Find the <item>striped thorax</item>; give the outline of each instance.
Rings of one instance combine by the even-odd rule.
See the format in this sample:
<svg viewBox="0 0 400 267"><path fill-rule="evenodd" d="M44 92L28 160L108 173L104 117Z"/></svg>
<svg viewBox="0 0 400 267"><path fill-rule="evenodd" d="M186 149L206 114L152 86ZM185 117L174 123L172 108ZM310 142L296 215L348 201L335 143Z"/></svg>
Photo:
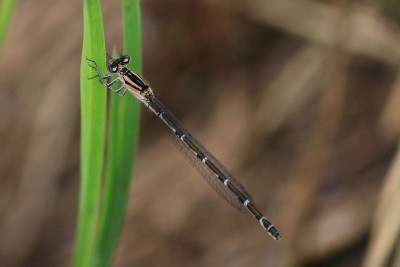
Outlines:
<svg viewBox="0 0 400 267"><path fill-rule="evenodd" d="M120 81L124 84L126 89L128 90L136 97L142 102L145 103L146 95L152 95L153 93L150 87L146 81L141 77L137 74L133 72L124 65L130 64L130 56L124 55L119 58L113 59L107 66L108 72L112 75L118 75Z"/></svg>

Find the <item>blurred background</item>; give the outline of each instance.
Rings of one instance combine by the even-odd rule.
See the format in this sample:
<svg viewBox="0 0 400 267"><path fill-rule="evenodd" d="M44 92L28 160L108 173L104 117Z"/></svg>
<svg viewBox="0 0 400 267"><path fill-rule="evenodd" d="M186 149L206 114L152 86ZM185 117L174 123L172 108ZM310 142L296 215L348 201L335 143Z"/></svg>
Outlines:
<svg viewBox="0 0 400 267"><path fill-rule="evenodd" d="M167 127L146 109L142 109L141 136L128 211L114 266L400 266L400 158L398 143L400 132L400 99L399 42L400 3L395 0L280 0L218 1L212 0L166 1L142 0L142 13L144 64L144 77L149 81L158 97L251 192L259 209L276 225L284 238L279 242L273 241L250 215L240 214L219 198L190 166L169 139ZM0 66L0 266L69 266L74 244L79 184L79 143L80 123L79 76L82 40L82 2L77 0L20 0L12 21ZM122 21L119 1L102 1L107 49L122 48Z"/></svg>

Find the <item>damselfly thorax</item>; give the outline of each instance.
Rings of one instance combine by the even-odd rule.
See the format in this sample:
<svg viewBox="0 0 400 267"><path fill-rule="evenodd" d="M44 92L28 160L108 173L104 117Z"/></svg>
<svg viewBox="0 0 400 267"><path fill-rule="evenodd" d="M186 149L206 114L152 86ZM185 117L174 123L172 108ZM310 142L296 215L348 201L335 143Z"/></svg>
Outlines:
<svg viewBox="0 0 400 267"><path fill-rule="evenodd" d="M130 92L142 102L166 124L171 131L172 138L175 144L188 160L191 164L214 190L233 207L238 210L244 212L248 211L257 219L260 224L276 241L282 238L277 230L262 214L255 206L253 199L249 193L239 181L186 129L182 126L178 120L154 95L148 83L137 74L133 72L125 66L130 62L130 57L125 54L116 59L112 59L107 65L107 75L103 76L95 61L86 59L94 65L89 64L98 74L92 78L99 77L101 83L116 93L123 96L128 91ZM121 83L120 87L115 89L111 86L119 80ZM113 77L110 82L106 80Z"/></svg>

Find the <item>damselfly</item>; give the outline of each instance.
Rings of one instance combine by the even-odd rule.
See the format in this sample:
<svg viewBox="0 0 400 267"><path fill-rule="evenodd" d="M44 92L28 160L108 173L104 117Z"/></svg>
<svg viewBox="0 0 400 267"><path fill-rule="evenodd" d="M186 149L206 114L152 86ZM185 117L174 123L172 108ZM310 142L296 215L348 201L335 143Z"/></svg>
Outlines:
<svg viewBox="0 0 400 267"><path fill-rule="evenodd" d="M130 62L130 57L125 54L116 59L111 59L107 66L107 74L103 76L96 63L96 62L87 58L89 66L93 68L98 74L92 78L98 77L103 85L118 94L122 96L128 91L143 103L153 112L170 128L172 137L176 146L180 149L191 164L217 193L236 209L243 212L248 211L256 218L261 225L276 241L282 238L277 230L262 214L255 206L253 199L247 191L241 184L212 154L186 129L182 126L176 118L155 96L152 90L147 82L137 74L133 72L125 66ZM111 86L119 80L121 85L117 90ZM108 79L114 77L112 81L108 82Z"/></svg>

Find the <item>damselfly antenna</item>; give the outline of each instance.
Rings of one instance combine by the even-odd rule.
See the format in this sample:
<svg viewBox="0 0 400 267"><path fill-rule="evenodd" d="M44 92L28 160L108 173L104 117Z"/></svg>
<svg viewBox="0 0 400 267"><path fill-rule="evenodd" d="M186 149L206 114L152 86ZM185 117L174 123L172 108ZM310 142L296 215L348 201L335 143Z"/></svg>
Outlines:
<svg viewBox="0 0 400 267"><path fill-rule="evenodd" d="M277 230L263 215L256 207L250 194L239 181L186 129L182 126L178 120L154 95L152 90L146 81L137 74L133 72L125 66L130 60L129 56L121 54L118 59L112 59L108 67L109 75L103 76L94 61L87 59L90 63L88 64L98 73L95 77L99 78L102 84L119 95L124 95L128 90L142 102L166 124L171 131L171 135L175 144L188 160L191 164L215 191L232 206L239 211L248 211L257 219L260 224L275 240L279 240L281 236ZM112 86L117 80L123 84L118 89L114 89ZM113 76L117 77L107 83L107 79Z"/></svg>

